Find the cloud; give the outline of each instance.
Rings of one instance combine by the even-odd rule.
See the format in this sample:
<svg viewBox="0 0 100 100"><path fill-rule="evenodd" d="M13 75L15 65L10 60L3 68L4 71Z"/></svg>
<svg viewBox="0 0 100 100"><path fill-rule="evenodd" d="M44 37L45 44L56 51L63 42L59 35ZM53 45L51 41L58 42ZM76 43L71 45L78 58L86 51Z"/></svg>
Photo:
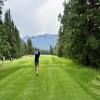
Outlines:
<svg viewBox="0 0 100 100"><path fill-rule="evenodd" d="M20 34L22 37L28 34L31 35L41 34L46 33L57 34L59 28L59 24L57 16L59 16L57 15L63 11L63 7L62 4L64 0L8 0L5 5L5 9L10 8L11 10L12 19L13 19L20 32Z"/></svg>

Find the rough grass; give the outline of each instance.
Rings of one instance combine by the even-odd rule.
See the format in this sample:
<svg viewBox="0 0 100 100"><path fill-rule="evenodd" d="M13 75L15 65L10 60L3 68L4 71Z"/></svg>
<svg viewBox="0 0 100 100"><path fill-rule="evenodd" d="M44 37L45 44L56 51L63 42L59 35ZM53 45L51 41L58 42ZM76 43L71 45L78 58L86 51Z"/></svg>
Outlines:
<svg viewBox="0 0 100 100"><path fill-rule="evenodd" d="M97 72L95 69L88 68L83 66L76 63L71 60L67 59L59 58L55 56L41 56L40 61L40 72L39 77L36 76L34 70L34 58L32 57L24 57L20 59L16 60L12 61L14 62L7 61L2 64L0 61L0 100L100 100L100 83L99 78L100 74L99 73L100 71Z"/></svg>

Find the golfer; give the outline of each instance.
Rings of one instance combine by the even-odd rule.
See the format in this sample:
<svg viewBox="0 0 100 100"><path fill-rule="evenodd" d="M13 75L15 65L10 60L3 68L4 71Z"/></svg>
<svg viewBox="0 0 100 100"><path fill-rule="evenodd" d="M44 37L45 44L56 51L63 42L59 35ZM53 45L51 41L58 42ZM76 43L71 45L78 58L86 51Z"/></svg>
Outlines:
<svg viewBox="0 0 100 100"><path fill-rule="evenodd" d="M39 71L39 60L40 54L39 50L36 50L35 53L35 60L34 58L35 66L35 72L38 77Z"/></svg>

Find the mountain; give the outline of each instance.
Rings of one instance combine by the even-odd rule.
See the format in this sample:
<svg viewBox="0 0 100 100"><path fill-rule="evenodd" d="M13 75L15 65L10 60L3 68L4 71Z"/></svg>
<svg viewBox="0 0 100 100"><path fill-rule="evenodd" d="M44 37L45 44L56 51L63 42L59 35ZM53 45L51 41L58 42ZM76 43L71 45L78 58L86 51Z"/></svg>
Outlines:
<svg viewBox="0 0 100 100"><path fill-rule="evenodd" d="M57 42L58 36L57 35L45 34L44 35L40 35L29 37L31 36L27 36L23 37L24 42L27 42L28 39L31 38L33 45L33 46L43 50L49 50L50 48L50 44L52 47L56 47L55 46Z"/></svg>

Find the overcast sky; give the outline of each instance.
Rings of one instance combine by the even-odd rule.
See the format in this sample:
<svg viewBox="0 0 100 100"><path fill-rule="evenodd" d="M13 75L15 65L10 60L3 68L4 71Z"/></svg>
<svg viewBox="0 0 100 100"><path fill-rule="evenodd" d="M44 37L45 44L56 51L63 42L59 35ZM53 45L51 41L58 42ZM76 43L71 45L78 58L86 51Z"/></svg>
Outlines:
<svg viewBox="0 0 100 100"><path fill-rule="evenodd" d="M22 37L28 35L35 35L47 33L53 34L57 34L58 33L59 25L58 19L57 16L58 16L60 12L61 14L63 11L63 7L62 2L63 4L64 0L7 0L6 4L5 2L5 8L3 9L7 9L10 8L11 12L12 18L14 21L16 25L20 32L20 36Z"/></svg>

